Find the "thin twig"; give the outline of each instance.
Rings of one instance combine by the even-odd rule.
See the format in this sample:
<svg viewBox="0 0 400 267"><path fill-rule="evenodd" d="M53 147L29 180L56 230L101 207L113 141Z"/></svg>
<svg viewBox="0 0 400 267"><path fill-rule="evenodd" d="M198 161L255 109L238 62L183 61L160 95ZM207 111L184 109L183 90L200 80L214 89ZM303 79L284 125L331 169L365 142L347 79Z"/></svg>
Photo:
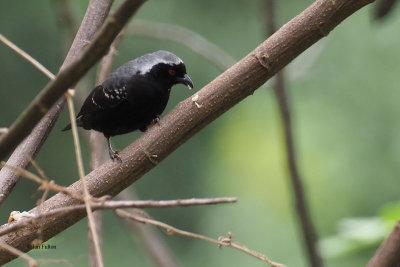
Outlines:
<svg viewBox="0 0 400 267"><path fill-rule="evenodd" d="M202 205L210 205L228 203L233 203L237 201L237 199L232 197L224 197L220 198L194 199L172 200L165 200L161 201L147 200L103 201L89 203L93 210L108 209L135 208L156 208L179 207L184 207ZM39 211L31 218L25 218L22 220L7 225L7 227L0 229L0 236L1 236L14 231L31 224L35 221L40 219L49 218L56 215L61 214L65 216L74 211L81 210L86 210L85 204L78 204L72 206L57 208L44 212Z"/></svg>
<svg viewBox="0 0 400 267"><path fill-rule="evenodd" d="M75 192L65 187L57 185L54 181L50 180L43 179L33 173L19 167L12 166L7 164L4 162L0 162L0 167L4 167L9 168L13 171L17 173L19 175L31 180L41 185L39 188L41 190L49 190L55 192L60 192L68 195L74 198L75 199L83 201L83 197Z"/></svg>
<svg viewBox="0 0 400 267"><path fill-rule="evenodd" d="M96 247L97 247L94 240L92 233L93 232L90 228L88 232L89 250L89 255L90 263L91 267L99 267L98 262L97 253L96 251L99 249L101 252L103 248L102 243L103 243L102 232L102 215L101 210L96 210L98 211L93 211L93 220L97 223L95 224L94 233L95 231L97 237L98 243L98 249Z"/></svg>
<svg viewBox="0 0 400 267"><path fill-rule="evenodd" d="M0 41L4 43L18 54L28 61L38 69L51 79L54 79L55 77L52 73L36 60L31 56L5 37L1 34L0 35Z"/></svg>
<svg viewBox="0 0 400 267"><path fill-rule="evenodd" d="M102 209L110 209L133 208L163 208L180 207L184 207L204 205L211 205L229 203L235 203L238 199L234 197L222 197L220 198L189 199L175 200L161 200L157 201L153 200L127 200L111 201L109 200L101 202L91 202L90 205L91 209L95 210ZM67 213L76 210L87 209L85 204L74 205L74 206L59 208L53 210L42 214L38 214L37 217L54 215L60 213Z"/></svg>
<svg viewBox="0 0 400 267"><path fill-rule="evenodd" d="M29 267L37 267L38 265L37 261L25 253L5 243L1 242L0 243L0 247L19 257L20 257L26 261L28 263Z"/></svg>
<svg viewBox="0 0 400 267"><path fill-rule="evenodd" d="M162 228L166 230L168 234L172 235L173 234L177 234L188 237L197 239L222 246L231 247L237 249L255 257L269 264L274 267L285 267L282 264L274 262L264 255L260 253L253 251L241 244L236 242L232 242L232 237L230 233L228 238L221 237L217 240L201 235L186 231L178 229L172 226L162 222L156 221L156 220L134 215L123 210L118 209L114 211L118 216L125 217L139 222L153 225Z"/></svg>
<svg viewBox="0 0 400 267"><path fill-rule="evenodd" d="M49 179L46 175L44 171L40 167L32 158L31 161L30 159L32 165L36 170L38 172L39 176L41 176L43 182L42 186L44 187L39 187L38 190L42 189L44 191L40 200L37 201L37 206L38 206L46 200L49 192L50 191L49 184Z"/></svg>
<svg viewBox="0 0 400 267"><path fill-rule="evenodd" d="M97 226L96 228L96 223L93 216L92 209L89 202L93 200L88 190L84 177L84 173L82 157L81 152L78 135L73 102L70 95L66 95L67 100L70 118L71 123L75 149L76 158L78 166L78 171L81 182L86 210L88 218L89 227L93 240L93 244L95 249L97 261L97 266L104 266L100 247L100 243L96 232Z"/></svg>
<svg viewBox="0 0 400 267"><path fill-rule="evenodd" d="M38 165L34 159L30 159L30 161L32 165L42 178L46 180L50 180L49 179L42 168Z"/></svg>
<svg viewBox="0 0 400 267"><path fill-rule="evenodd" d="M285 75L283 69L275 75L275 82L273 87L279 109L284 130L285 143L287 163L290 173L290 178L293 191L296 209L300 223L304 242L306 246L308 258L312 267L323 267L323 262L316 247L317 241L317 236L309 212L309 208L307 204L302 182L297 165L297 161L295 151L295 143L293 133L291 120L290 105L286 91L285 84ZM265 10L266 27L268 35L272 35L276 30L276 10L275 6L276 2L275 0L264 0Z"/></svg>
<svg viewBox="0 0 400 267"><path fill-rule="evenodd" d="M44 265L48 265L52 264L51 266L55 265L55 264L59 265L62 264L69 267L74 267L74 266L69 260L65 259L37 259L36 257L36 260L39 264L40 266Z"/></svg>
<svg viewBox="0 0 400 267"><path fill-rule="evenodd" d="M91 205L94 209L103 208L111 209L122 208L133 208L131 207L140 208L156 208L179 207L185 207L203 205L210 205L228 203L235 203L238 199L234 197L220 197L218 198L200 198L202 199L197 198L176 200L160 200L156 201L152 200L127 200L111 201L107 201L103 203L92 203Z"/></svg>
<svg viewBox="0 0 400 267"><path fill-rule="evenodd" d="M43 169L32 159L30 161L32 166L33 166L38 173L39 175L42 179L42 181L48 185L49 183L48 184L49 179L46 175ZM44 186L44 189L42 188L44 191L41 198L37 203L37 207L38 206L46 200L49 192L50 191L49 186Z"/></svg>

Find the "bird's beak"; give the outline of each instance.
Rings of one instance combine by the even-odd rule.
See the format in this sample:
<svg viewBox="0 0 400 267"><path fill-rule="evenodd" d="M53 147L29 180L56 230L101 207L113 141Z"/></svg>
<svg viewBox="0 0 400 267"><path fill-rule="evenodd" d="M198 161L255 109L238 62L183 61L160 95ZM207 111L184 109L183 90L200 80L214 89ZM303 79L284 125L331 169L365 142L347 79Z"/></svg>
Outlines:
<svg viewBox="0 0 400 267"><path fill-rule="evenodd" d="M189 89L192 89L193 87L193 82L190 77L186 74L182 77L177 78L177 82L185 85L189 87Z"/></svg>

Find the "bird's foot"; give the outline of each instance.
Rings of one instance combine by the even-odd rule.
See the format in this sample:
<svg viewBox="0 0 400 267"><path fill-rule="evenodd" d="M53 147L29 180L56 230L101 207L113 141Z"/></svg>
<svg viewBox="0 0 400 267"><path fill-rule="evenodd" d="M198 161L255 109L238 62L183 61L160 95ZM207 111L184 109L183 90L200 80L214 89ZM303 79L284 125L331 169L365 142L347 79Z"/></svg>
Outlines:
<svg viewBox="0 0 400 267"><path fill-rule="evenodd" d="M114 161L116 160L120 163L122 163L122 161L119 155L118 156L119 152L119 151L110 150L109 152L110 158Z"/></svg>
<svg viewBox="0 0 400 267"><path fill-rule="evenodd" d="M154 118L152 122L154 124L158 124L156 125L160 126L160 118L161 120L160 115L156 115L158 116Z"/></svg>
<svg viewBox="0 0 400 267"><path fill-rule="evenodd" d="M155 117L152 121L152 124L158 124L156 125L160 126L160 115L157 115L156 118Z"/></svg>

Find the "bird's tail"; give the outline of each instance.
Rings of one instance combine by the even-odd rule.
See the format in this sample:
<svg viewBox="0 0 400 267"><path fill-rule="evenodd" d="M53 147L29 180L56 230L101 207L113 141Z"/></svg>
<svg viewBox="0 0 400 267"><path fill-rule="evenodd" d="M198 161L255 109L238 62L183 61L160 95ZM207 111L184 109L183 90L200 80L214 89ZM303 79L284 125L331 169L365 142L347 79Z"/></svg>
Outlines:
<svg viewBox="0 0 400 267"><path fill-rule="evenodd" d="M82 115L76 118L76 122L77 126L82 126ZM62 129L62 131L66 131L71 129L71 124L68 124L67 126Z"/></svg>

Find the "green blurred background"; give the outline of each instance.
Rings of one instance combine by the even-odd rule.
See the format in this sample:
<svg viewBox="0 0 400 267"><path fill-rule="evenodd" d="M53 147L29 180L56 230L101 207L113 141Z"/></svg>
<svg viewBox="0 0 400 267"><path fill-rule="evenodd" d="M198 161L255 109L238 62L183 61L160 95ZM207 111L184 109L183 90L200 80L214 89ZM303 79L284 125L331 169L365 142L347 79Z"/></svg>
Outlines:
<svg viewBox="0 0 400 267"><path fill-rule="evenodd" d="M399 7L382 23L372 21L372 6L368 6L350 17L324 39L292 63L287 71L290 78L288 84L292 105L298 161L316 229L322 241L321 249L327 266L364 266L371 257L384 236L389 233L399 215L400 157L400 89L400 12ZM293 209L291 188L286 167L281 123L274 96L271 89L260 89L204 129L131 187L143 199L175 199L197 197L236 196L239 203L214 206L147 210L154 218L183 229L216 238L231 231L234 240L289 266L308 266L303 247L297 217ZM222 0L218 1L153 0L145 3L134 18L180 25L199 33L237 60L243 57L265 39L264 16L261 1ZM58 70L65 56L65 47L70 47L61 29L62 21L56 11L57 0L29 1L1 0L0 5L0 32L54 72ZM0 127L8 127L48 81L46 77L4 45L0 43ZM135 36L126 36L122 41L114 66L118 66L131 59L148 52L164 49L174 52L184 60L197 91L223 71L181 44ZM169 236L157 229L172 250L180 266L265 266L265 264L241 252L178 236ZM107 267L118 263L122 266L155 266L143 249L139 238L111 212L105 211L104 216L104 260ZM78 179L71 134L60 131L69 119L65 110L36 160L50 178L62 185L69 185ZM57 246L56 250L37 250L29 253L32 257L42 259L66 259L74 266L88 266L87 223L84 219L46 243ZM37 185L27 180L21 180L12 195L0 209L0 219L5 223L11 210L30 210L41 195L36 193ZM314 1L298 0L294 1L278 1L277 24L282 25ZM182 86L175 86L166 112L193 93ZM114 147L124 148L141 134L133 133L113 138ZM77 22L81 21L88 1L69 1ZM87 173L89 152L85 139L81 134ZM86 77L89 81L90 89L94 86L95 74L93 69ZM15 259L9 266L20 266L24 261Z"/></svg>

